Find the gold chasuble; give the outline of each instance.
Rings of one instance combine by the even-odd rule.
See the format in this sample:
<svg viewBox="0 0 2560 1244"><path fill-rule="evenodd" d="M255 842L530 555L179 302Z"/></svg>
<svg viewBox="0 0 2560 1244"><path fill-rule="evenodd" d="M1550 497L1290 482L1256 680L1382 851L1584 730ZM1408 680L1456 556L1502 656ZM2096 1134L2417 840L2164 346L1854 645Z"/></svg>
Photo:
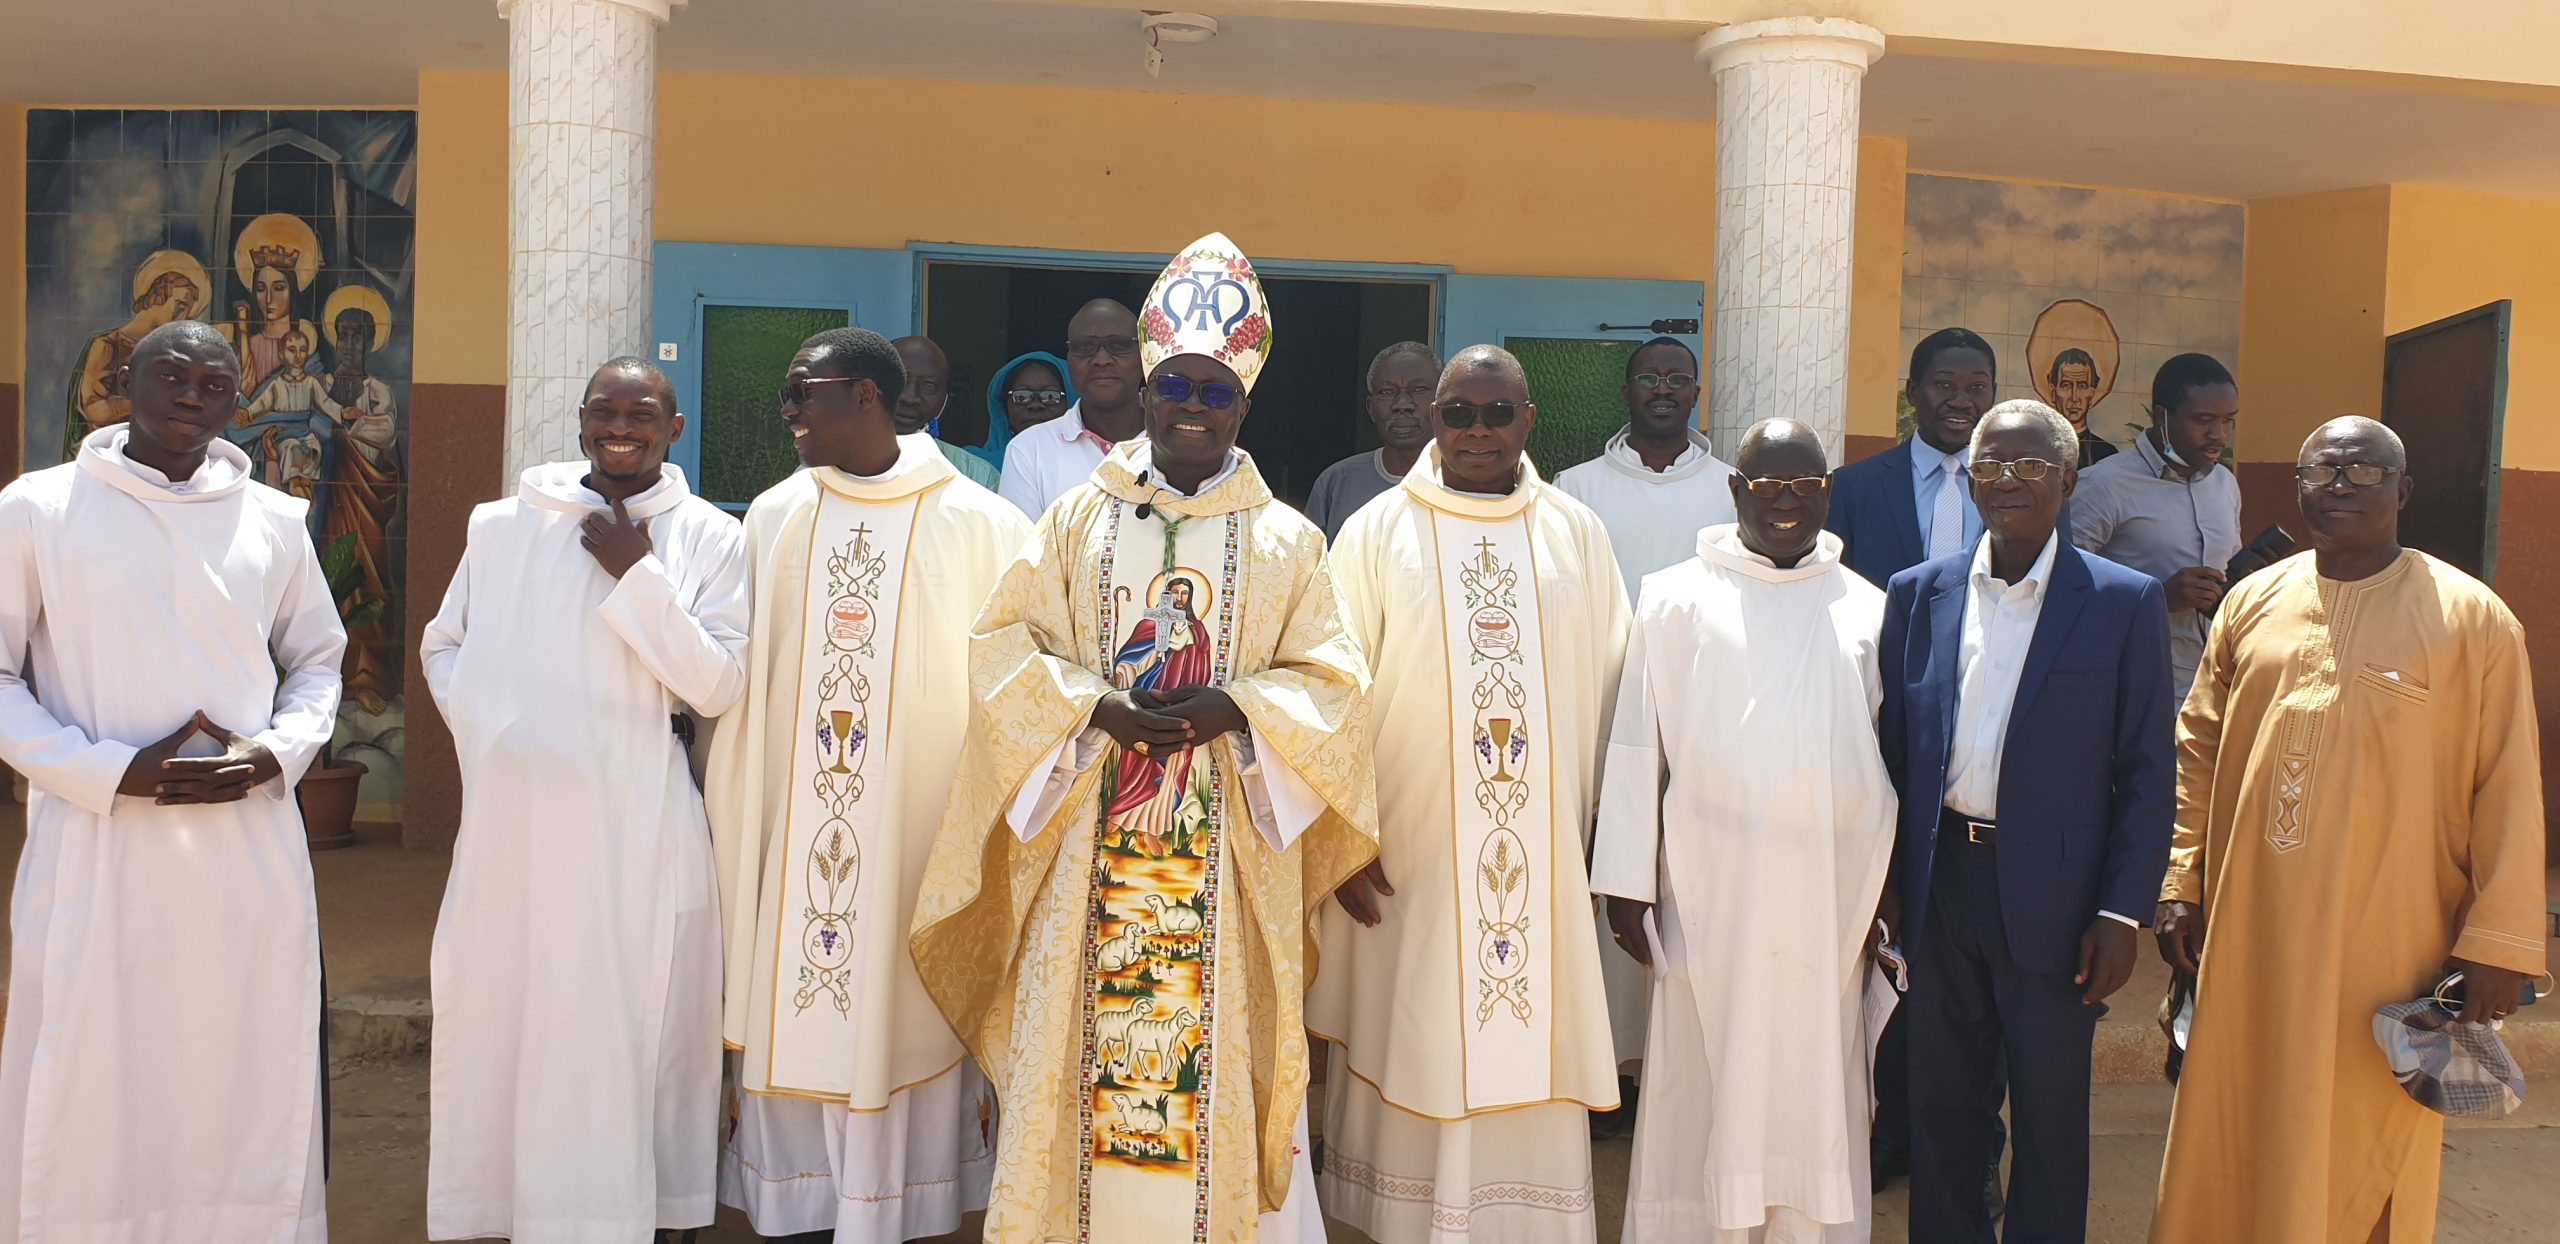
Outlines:
<svg viewBox="0 0 2560 1244"><path fill-rule="evenodd" d="M1380 789L1381 858L1396 895L1381 899L1382 923L1366 929L1329 907L1324 932L1335 953L1309 1000L1310 1026L1347 1050L1350 1071L1396 1109L1439 1121L1567 1099L1602 1109L1617 1105L1615 1062L1603 995L1584 849L1630 613L1604 528L1590 509L1541 481L1525 458L1517 488L1500 498L1454 492L1444 485L1434 445L1394 489L1352 517L1332 551L1351 630L1371 662L1379 771L1399 775Z"/></svg>
<svg viewBox="0 0 2560 1244"><path fill-rule="evenodd" d="M2203 905L2207 919L2195 1018L2171 1124L2152 1241L2311 1244L2427 1241L2436 1224L2445 1121L2403 1092L2373 1034L2376 1009L2422 996L2440 980L2448 955L2536 976L2544 972L2544 802L2532 686L2523 634L2511 611L2481 582L2412 549L2379 574L2352 583L2322 577L2308 551L2235 584L2220 607L2179 726L2179 817L2162 899Z"/></svg>
<svg viewBox="0 0 2560 1244"><path fill-rule="evenodd" d="M724 1038L741 1051L740 1086L751 1092L840 1103L856 1111L879 1111L893 1094L951 1070L963 1048L934 1010L914 969L904 936L966 730L967 628L979 604L1026 541L1029 525L1003 500L960 479L928 436L901 437L899 459L885 475L861 478L823 466L796 474L758 498L745 520L754 570L748 694L716 732L706 790L723 898L727 957Z"/></svg>
<svg viewBox="0 0 2560 1244"><path fill-rule="evenodd" d="M995 1084L1002 1104L989 1240L1126 1244L1244 1244L1290 1191L1293 1142L1309 1069L1299 1000L1314 965L1312 909L1376 850L1364 667L1343 627L1318 528L1273 499L1248 456L1193 498L1139 482L1151 459L1143 439L1125 444L1042 516L1034 544L1001 580L973 635L971 728L918 909L912 947L927 988ZM1178 753L1128 754L1087 723L1096 704L1114 689L1223 686L1253 727ZM1307 808L1293 840L1264 806L1293 800Z"/></svg>

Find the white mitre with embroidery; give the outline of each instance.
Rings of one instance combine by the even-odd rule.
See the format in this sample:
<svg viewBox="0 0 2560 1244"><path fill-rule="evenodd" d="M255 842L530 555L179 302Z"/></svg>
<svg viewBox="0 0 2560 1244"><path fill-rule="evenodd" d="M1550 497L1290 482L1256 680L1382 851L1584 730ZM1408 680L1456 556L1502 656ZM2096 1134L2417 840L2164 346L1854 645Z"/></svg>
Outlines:
<svg viewBox="0 0 2560 1244"><path fill-rule="evenodd" d="M1189 245L1171 261L1150 290L1141 319L1141 362L1150 377L1163 362L1188 353L1209 357L1232 370L1249 394L1271 351L1272 330L1266 297L1249 260L1224 233L1213 233Z"/></svg>

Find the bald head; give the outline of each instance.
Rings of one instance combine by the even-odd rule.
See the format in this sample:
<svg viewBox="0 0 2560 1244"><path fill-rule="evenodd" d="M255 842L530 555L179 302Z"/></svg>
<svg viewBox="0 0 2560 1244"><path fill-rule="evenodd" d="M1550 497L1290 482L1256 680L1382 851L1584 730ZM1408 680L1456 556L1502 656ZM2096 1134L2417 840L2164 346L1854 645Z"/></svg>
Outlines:
<svg viewBox="0 0 2560 1244"><path fill-rule="evenodd" d="M154 329L136 344L128 365L138 371L148 362L157 361L175 347L184 347L187 353L202 358L219 357L228 359L235 376L241 368L237 355L225 338L209 324L194 320L177 320Z"/></svg>
<svg viewBox="0 0 2560 1244"><path fill-rule="evenodd" d="M1465 380L1480 377L1490 381L1504 391L1503 400L1519 403L1529 402L1529 387L1521 364L1515 355L1499 346L1477 345L1466 348L1452 357L1442 374L1441 389L1444 394L1454 385Z"/></svg>
<svg viewBox="0 0 2560 1244"><path fill-rule="evenodd" d="M2297 461L2299 465L2310 465L2319 451L2326 448L2355 449L2363 452L2354 460L2384 466L2396 471L2405 471L2407 463L2405 444L2395 431L2380 422L2367 417L2350 415L2333 419L2314 430L2304 443Z"/></svg>
<svg viewBox="0 0 2560 1244"><path fill-rule="evenodd" d="M1125 304L1104 297L1085 304L1068 322L1067 341L1071 387L1078 393L1082 416L1098 433L1117 439L1135 435L1143 430L1138 398L1144 377L1139 359L1138 318Z"/></svg>
<svg viewBox="0 0 2560 1244"><path fill-rule="evenodd" d="M1734 458L1736 473L1726 480L1734 503L1737 536L1744 547L1783 569L1795 568L1817 546L1829 513L1828 462L1821 435L1810 426L1792 419L1772 418L1754 425L1744 436Z"/></svg>
<svg viewBox="0 0 2560 1244"><path fill-rule="evenodd" d="M1827 473L1829 468L1826 451L1819 432L1803 422L1785 418L1771 418L1754 425L1747 431L1735 453L1734 464L1744 478L1785 477L1794 475Z"/></svg>

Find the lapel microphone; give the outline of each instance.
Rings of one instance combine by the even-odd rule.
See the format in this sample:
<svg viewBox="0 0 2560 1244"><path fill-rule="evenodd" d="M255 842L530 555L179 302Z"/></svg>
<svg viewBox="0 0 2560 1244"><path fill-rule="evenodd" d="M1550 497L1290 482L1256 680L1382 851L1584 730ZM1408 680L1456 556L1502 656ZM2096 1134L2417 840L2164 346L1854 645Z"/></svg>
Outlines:
<svg viewBox="0 0 2560 1244"><path fill-rule="evenodd" d="M1147 500L1141 502L1135 509L1135 516L1142 521L1149 518L1153 510L1151 494ZM1142 470L1136 478L1136 485L1142 489L1148 487L1150 478L1150 470Z"/></svg>

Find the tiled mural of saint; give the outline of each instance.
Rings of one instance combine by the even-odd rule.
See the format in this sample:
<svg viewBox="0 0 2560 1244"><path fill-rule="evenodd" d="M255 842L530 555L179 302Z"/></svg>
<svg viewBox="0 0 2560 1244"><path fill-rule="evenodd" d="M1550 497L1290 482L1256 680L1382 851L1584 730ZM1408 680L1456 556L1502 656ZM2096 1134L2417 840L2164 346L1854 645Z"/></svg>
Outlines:
<svg viewBox="0 0 2560 1244"><path fill-rule="evenodd" d="M117 374L144 333L179 318L209 321L231 342L243 361L244 401L229 438L250 455L257 480L311 502L310 531L325 563L338 566L350 636L339 752L369 765L367 803L398 801L409 346L403 336L413 267L416 118L409 112L53 109L28 113L28 375L65 377L61 423L30 409L25 458L30 469L70 459L84 435L128 416Z"/></svg>

